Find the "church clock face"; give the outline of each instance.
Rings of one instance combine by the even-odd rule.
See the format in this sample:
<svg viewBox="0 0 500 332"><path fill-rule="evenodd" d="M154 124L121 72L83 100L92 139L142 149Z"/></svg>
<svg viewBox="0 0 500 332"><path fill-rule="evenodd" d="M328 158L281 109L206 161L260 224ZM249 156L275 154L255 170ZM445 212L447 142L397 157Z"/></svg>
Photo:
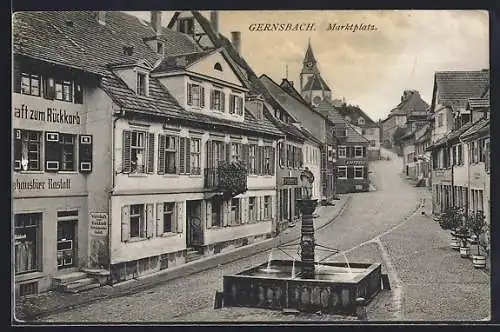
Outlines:
<svg viewBox="0 0 500 332"><path fill-rule="evenodd" d="M313 67L313 63L312 62L308 62L307 65L308 68L312 68Z"/></svg>
<svg viewBox="0 0 500 332"><path fill-rule="evenodd" d="M319 104L321 101L321 97L319 96L315 96L313 99L313 103L315 104Z"/></svg>

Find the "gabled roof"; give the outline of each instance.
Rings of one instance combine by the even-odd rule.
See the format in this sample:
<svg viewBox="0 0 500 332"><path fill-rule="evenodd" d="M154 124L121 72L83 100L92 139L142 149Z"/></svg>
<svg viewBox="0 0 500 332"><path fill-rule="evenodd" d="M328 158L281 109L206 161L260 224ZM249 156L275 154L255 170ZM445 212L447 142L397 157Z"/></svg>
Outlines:
<svg viewBox="0 0 500 332"><path fill-rule="evenodd" d="M210 54L215 52L215 50L211 51L201 51L174 55L166 56L156 68L153 72L166 72L179 69L185 69L199 60L209 55Z"/></svg>
<svg viewBox="0 0 500 332"><path fill-rule="evenodd" d="M356 123L357 126L358 124L358 119L362 117L365 121L365 125L360 125L358 126L365 127L378 127L378 126L362 109L357 106L353 105L342 104L342 105L334 107L338 110L338 111L342 117L349 116L350 120L351 118L351 123Z"/></svg>
<svg viewBox="0 0 500 332"><path fill-rule="evenodd" d="M453 130L449 133L437 141L432 145L425 150L429 151L433 149L444 145L448 142L454 141L458 139L461 135L467 131L477 123L468 122L464 124L464 125L457 129Z"/></svg>
<svg viewBox="0 0 500 332"><path fill-rule="evenodd" d="M266 107L268 106L264 106L264 116L278 128L282 132L289 138L291 137L292 138L298 141L299 141L303 142L306 138L293 124L284 122L277 119L273 116L271 111Z"/></svg>
<svg viewBox="0 0 500 332"><path fill-rule="evenodd" d="M327 91L331 91L327 84L326 83L318 72L316 72L310 77L309 77L303 89L305 91L318 90Z"/></svg>
<svg viewBox="0 0 500 332"><path fill-rule="evenodd" d="M423 100L418 91L412 90L406 90L403 95L401 102L390 112L389 116L394 115L403 115L410 116L414 112L427 112L429 105Z"/></svg>
<svg viewBox="0 0 500 332"><path fill-rule="evenodd" d="M191 11L192 15L196 19L208 36L215 45L219 37L219 35L215 33L209 21L198 11ZM181 12L177 10L174 14L169 22L167 26L169 29L173 27L174 24Z"/></svg>
<svg viewBox="0 0 500 332"><path fill-rule="evenodd" d="M490 102L489 98L469 98L468 101L468 105L471 109L478 108L486 108L490 107Z"/></svg>
<svg viewBox="0 0 500 332"><path fill-rule="evenodd" d="M319 112L325 115L327 115L330 120L331 121L335 124L346 124L346 122L335 107L328 101L324 98L318 105L316 108Z"/></svg>
<svg viewBox="0 0 500 332"><path fill-rule="evenodd" d="M45 11L43 12L15 12L13 23L13 45L14 53L83 70L95 74L107 76L113 75L107 67L110 64L119 64L146 60L154 65L161 57L147 45L143 38L154 33L150 23L125 13L116 11L106 11L106 25L99 25L94 11ZM169 55L199 51L199 47L185 35L164 28L160 37L164 43L165 52ZM133 55L126 55L123 48L133 46Z"/></svg>
<svg viewBox="0 0 500 332"><path fill-rule="evenodd" d="M278 105L286 111L288 109L299 109L305 112L311 112L316 114L329 121L328 117L322 114L318 111L311 107L309 107L300 102L284 90L276 83L270 78L264 74L260 76L260 80L270 96Z"/></svg>
<svg viewBox="0 0 500 332"><path fill-rule="evenodd" d="M482 118L477 121L464 132L460 135L460 138L467 140L469 138L478 134L489 133L490 127L489 128L490 120L486 118Z"/></svg>
<svg viewBox="0 0 500 332"><path fill-rule="evenodd" d="M436 104L447 105L455 107L465 107L467 103L468 98L477 98L482 96L489 85L489 70L482 70L478 71L439 71L435 73L435 83L434 94L438 93L438 100L436 100Z"/></svg>
<svg viewBox="0 0 500 332"><path fill-rule="evenodd" d="M310 107L310 105L300 94L294 87L292 82L287 79L283 79L280 85L281 88L299 101L301 102L308 107Z"/></svg>
<svg viewBox="0 0 500 332"><path fill-rule="evenodd" d="M369 140L367 139L356 131L350 124L346 124L346 142L349 143L369 143Z"/></svg>

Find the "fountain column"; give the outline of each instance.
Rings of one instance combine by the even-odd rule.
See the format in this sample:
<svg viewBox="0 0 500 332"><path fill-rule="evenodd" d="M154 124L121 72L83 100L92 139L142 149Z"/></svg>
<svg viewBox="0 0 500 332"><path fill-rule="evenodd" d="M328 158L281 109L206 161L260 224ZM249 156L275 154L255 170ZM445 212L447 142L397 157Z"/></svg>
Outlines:
<svg viewBox="0 0 500 332"><path fill-rule="evenodd" d="M300 244L301 253L300 253L302 265L301 270L301 276L305 279L310 279L314 278L315 266L315 243L313 219L313 214L317 205L317 199L311 199L307 198L305 199L299 199L296 201L302 215L302 220Z"/></svg>

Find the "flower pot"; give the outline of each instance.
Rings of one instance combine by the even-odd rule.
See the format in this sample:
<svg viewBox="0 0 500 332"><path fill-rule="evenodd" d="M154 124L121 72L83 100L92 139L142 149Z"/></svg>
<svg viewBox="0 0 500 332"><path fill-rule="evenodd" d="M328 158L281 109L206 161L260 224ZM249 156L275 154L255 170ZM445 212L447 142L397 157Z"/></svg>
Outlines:
<svg viewBox="0 0 500 332"><path fill-rule="evenodd" d="M460 247L460 256L463 258L468 258L470 255L470 248L468 247Z"/></svg>
<svg viewBox="0 0 500 332"><path fill-rule="evenodd" d="M475 268L485 268L486 264L486 257L482 255L473 255L472 257L473 263Z"/></svg>

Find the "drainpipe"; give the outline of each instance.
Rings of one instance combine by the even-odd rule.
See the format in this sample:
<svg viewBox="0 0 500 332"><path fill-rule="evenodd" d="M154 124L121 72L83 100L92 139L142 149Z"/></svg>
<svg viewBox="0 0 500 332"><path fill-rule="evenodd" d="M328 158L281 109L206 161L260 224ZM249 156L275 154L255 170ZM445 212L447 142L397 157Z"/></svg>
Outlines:
<svg viewBox="0 0 500 332"><path fill-rule="evenodd" d="M465 211L466 216L468 216L469 206L470 192L470 163L469 156L470 154L468 149L467 153L468 155L467 166L466 164L467 170L467 199L465 203L466 204ZM459 140L463 146L462 147L462 153L463 153L466 143L461 139L463 138L459 137ZM465 165L465 158L461 158L463 159Z"/></svg>
<svg viewBox="0 0 500 332"><path fill-rule="evenodd" d="M112 251L111 248L112 214L112 195L115 189L115 179L116 175L115 168L115 145L114 145L116 138L115 139L116 122L126 113L122 110L117 110L112 113L114 117L113 122L111 140L111 156L112 166L111 173L112 171L111 178L112 182L110 191L108 193L108 260L109 258L108 269L111 274L111 255Z"/></svg>

